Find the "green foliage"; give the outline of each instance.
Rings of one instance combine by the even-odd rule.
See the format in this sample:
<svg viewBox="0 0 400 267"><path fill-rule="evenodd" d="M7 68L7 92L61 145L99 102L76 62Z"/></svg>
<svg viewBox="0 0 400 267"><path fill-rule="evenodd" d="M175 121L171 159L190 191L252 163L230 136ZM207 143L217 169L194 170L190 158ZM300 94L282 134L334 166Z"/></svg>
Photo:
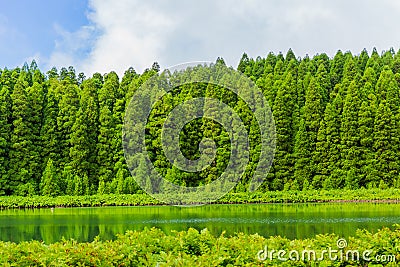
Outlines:
<svg viewBox="0 0 400 267"><path fill-rule="evenodd" d="M380 170L376 174L376 180L381 179L387 184L392 185L393 179L397 178L399 174L398 155L397 150L399 147L399 137L397 136L396 123L395 118L387 102L384 99L379 105L376 115L374 125L374 142L375 158L374 165L377 170Z"/></svg>
<svg viewBox="0 0 400 267"><path fill-rule="evenodd" d="M314 189L354 189L377 186L382 182L388 187L397 187L400 173L400 52L386 51L381 55L374 49L370 55L364 50L358 55L339 51L331 59L324 53L311 57L297 58L290 49L285 55L269 53L266 57L251 58L244 53L237 68L257 84L271 106L276 128L276 151L273 164L261 188L266 192L270 190ZM122 194L142 192L134 178L143 179L146 175L146 162L139 158L133 159L137 166L132 171L132 178L126 164L122 147L122 130L125 108L133 95L145 81L154 75L161 75L158 63L138 75L133 68L129 68L120 79L114 71L104 75L97 73L87 79L83 73L76 75L73 67L49 70L45 76L34 63L12 70L0 70L0 195L15 195L52 194L48 188L56 187L57 195L81 195L117 193ZM230 157L229 136L223 127L212 120L198 119L185 125L178 139L183 154L190 159L197 159L201 152L199 148L200 141L206 137L214 140L217 150L215 160L204 171L197 173L185 172L175 168L162 152L161 128L169 112L183 101L198 97L210 97L218 99L231 107L244 122L249 135L250 160L241 182L233 191L248 192L248 184L260 159L260 132L251 111L244 101L222 86L195 83L186 84L164 96L152 109L146 128L146 146L152 163L163 176L173 183L191 186L204 185L215 180L224 172ZM237 85L244 94L248 93L243 79L234 80L224 76L225 85ZM150 177L144 184L149 188L158 187ZM213 114L216 110L204 108L207 114ZM226 64L220 57L216 64ZM47 167L50 158L53 166ZM206 71L200 75L211 75Z"/></svg>
<svg viewBox="0 0 400 267"><path fill-rule="evenodd" d="M349 189L313 189L306 179L302 186L302 191L298 191L300 186L297 180L287 182L286 191L270 191L266 192L256 191L251 193L247 192L243 192L229 193L220 199L212 203L220 204L263 203L304 203L346 201L389 201L398 202L400 199L400 188L389 188L382 180L377 184L371 184L370 189L359 189L355 190ZM39 196L34 194L34 189L29 183L19 187L19 196L0 196L0 209L17 208L65 207L85 207L108 206L130 206L153 205L163 204L146 194L109 194L110 188L105 187L105 193L92 195L82 195L85 193L79 192L81 195L66 195L53 197L47 196ZM76 181L78 185L78 190L84 190L82 186L83 181L79 177L75 176ZM191 199L191 195L187 195L187 203L197 204L196 199ZM137 185L131 181L133 186ZM170 192L172 195L177 192ZM125 190L130 187L127 186ZM179 204L178 202L173 204Z"/></svg>
<svg viewBox="0 0 400 267"><path fill-rule="evenodd" d="M9 154L9 162L8 175L9 179L8 183L13 193L18 187L28 183L32 184L36 188L38 181L34 179L37 174L32 172L36 170L37 163L38 158L35 152L34 143L35 139L32 122L30 121L31 109L27 92L28 84L20 78L15 86L11 95L12 105L13 130L11 134L11 148ZM31 155L34 160L30 160Z"/></svg>
<svg viewBox="0 0 400 267"><path fill-rule="evenodd" d="M370 262L365 261L360 254L360 260L356 261L349 257L343 257L343 261L332 261L326 254L322 261L307 260L299 257L299 261L283 261L277 257L279 250L300 252L313 249L318 256L329 248L337 248L336 242L341 238L334 234L325 234L302 240L298 239L292 240L278 236L266 238L256 234L250 235L239 233L228 237L223 234L219 236L214 236L206 229L199 231L190 227L187 231L173 231L166 233L157 228L145 229L141 231L128 231L124 234L117 235L116 241L104 241L97 238L92 242L80 243L74 240L64 240L51 244L47 244L38 241L22 242L18 244L10 242L0 242L0 264L7 266L267 266L396 266L400 253L398 249L400 242L400 225L395 225L393 230L384 227L375 233L358 230L353 237L348 238L349 242L343 253L354 250L361 251L372 251L369 255ZM261 252L267 247L269 252L275 251L275 257L263 259ZM394 255L393 259L383 262L378 262L376 255Z"/></svg>
<svg viewBox="0 0 400 267"><path fill-rule="evenodd" d="M359 167L360 159L360 148L359 123L357 118L359 114L360 104L361 106L359 95L360 90L358 86L358 83L361 78L357 76L350 84L347 90L347 93L343 105L343 110L341 124L341 145L342 165L343 169L346 174L345 183L345 187L356 188L358 187L358 180L360 165Z"/></svg>
<svg viewBox="0 0 400 267"><path fill-rule="evenodd" d="M41 195L48 196L55 196L59 194L59 188L57 183L59 182L57 175L52 159L49 159L48 161L45 169L42 176L40 186L41 190Z"/></svg>
<svg viewBox="0 0 400 267"><path fill-rule="evenodd" d="M83 180L80 176L76 175L75 174L73 182L74 186L74 195L83 195L84 193L84 189Z"/></svg>
<svg viewBox="0 0 400 267"><path fill-rule="evenodd" d="M11 143L10 142L10 133L12 128L12 124L10 123L11 119L11 96L10 91L7 86L1 86L0 89L0 163L1 161L0 168L0 195L4 195L9 194L11 189L9 186L7 176L9 158L8 156L10 148Z"/></svg>
<svg viewBox="0 0 400 267"><path fill-rule="evenodd" d="M294 177L296 177L296 181L298 180L302 185L310 180L312 176L311 154L310 141L309 137L307 133L306 126L304 119L301 119L298 131L296 135L294 151L295 162L294 171Z"/></svg>
<svg viewBox="0 0 400 267"><path fill-rule="evenodd" d="M272 181L271 188L276 190L283 189L283 186L293 174L293 157L292 159L294 130L293 120L294 110L296 106L296 96L291 93L295 87L293 74L289 73L286 77L282 85L279 89L273 107L273 112L276 128L277 143L274 162L274 180Z"/></svg>

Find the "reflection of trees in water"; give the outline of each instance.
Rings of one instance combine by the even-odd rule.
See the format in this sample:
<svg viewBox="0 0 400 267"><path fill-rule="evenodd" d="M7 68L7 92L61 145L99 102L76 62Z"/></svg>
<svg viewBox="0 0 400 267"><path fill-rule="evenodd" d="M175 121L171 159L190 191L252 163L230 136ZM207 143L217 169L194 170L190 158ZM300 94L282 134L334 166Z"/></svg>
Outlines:
<svg viewBox="0 0 400 267"><path fill-rule="evenodd" d="M336 203L332 204L260 204L238 205L214 205L191 207L156 206L152 207L113 207L91 208L55 208L53 213L48 209L24 210L6 210L0 211L0 239L4 241L42 240L48 244L59 240L63 237L67 239L73 238L78 241L92 241L98 234L102 240L115 239L117 233L123 233L129 230L142 230L146 228L156 227L167 233L173 230L187 230L190 226L199 230L206 228L214 235L219 235L225 230L227 236L240 232L251 234L258 233L263 236L278 235L290 238L301 238L310 237L324 233L335 233L341 236L354 236L357 228L364 228L374 231L384 226L390 227L400 220L400 204L344 203Z"/></svg>

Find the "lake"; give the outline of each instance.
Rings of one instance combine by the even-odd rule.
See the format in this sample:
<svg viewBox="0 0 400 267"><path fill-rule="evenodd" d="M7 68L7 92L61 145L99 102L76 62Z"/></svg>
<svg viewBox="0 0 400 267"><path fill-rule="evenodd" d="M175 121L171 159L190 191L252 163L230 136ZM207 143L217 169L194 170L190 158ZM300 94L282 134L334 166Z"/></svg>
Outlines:
<svg viewBox="0 0 400 267"><path fill-rule="evenodd" d="M374 231L385 226L389 227L400 222L400 204L376 203L321 203L317 204L263 204L211 205L187 207L163 206L121 207L67 208L41 209L13 209L0 211L0 240L16 242L34 240L42 240L47 243L52 243L59 240L63 237L67 239L72 238L79 241L92 241L96 235L103 239L114 239L116 234L123 233L127 230L138 230L148 227L157 227L167 232L174 230L187 230L190 226L199 230L207 228L215 235L220 235L224 230L228 236L240 231L249 234L257 233L266 237L273 235L278 235L290 238L304 238L325 233L336 233L343 237L353 236L358 228Z"/></svg>

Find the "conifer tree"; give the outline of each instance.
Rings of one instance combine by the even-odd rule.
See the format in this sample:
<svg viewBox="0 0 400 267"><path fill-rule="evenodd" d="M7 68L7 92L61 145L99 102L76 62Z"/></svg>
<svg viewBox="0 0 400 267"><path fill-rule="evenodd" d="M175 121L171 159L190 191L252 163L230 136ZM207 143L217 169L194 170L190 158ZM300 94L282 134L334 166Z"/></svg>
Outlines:
<svg viewBox="0 0 400 267"><path fill-rule="evenodd" d="M79 90L77 86L70 84L64 82L62 87L63 93L61 98L59 101L59 107L57 119L57 126L59 134L59 143L61 148L60 163L60 169L64 169L65 166L71 162L70 153L71 144L70 141L71 137L71 133L73 132L72 128L77 118L77 114L79 107L79 96L78 94Z"/></svg>
<svg viewBox="0 0 400 267"><path fill-rule="evenodd" d="M314 175L313 180L318 181L317 184L328 179L329 175L328 168L328 158L329 152L328 154L329 148L328 143L326 137L326 123L324 117L320 123L317 136L317 140L315 144L315 150L312 156L312 161L314 165ZM330 110L330 103L328 103L326 109Z"/></svg>
<svg viewBox="0 0 400 267"><path fill-rule="evenodd" d="M117 125L122 123L121 119L122 115L120 113L114 114L112 112L121 107L116 107L116 103L123 98L118 91L119 85L118 77L114 71L105 76L105 84L100 88L98 96L99 100L99 132L97 146L97 163L99 167L98 174L105 182L110 182L115 175L114 168L115 163L119 160L118 155L122 145L119 141L121 140L121 133L122 129ZM123 106L123 103L120 102L117 104Z"/></svg>
<svg viewBox="0 0 400 267"><path fill-rule="evenodd" d="M298 104L299 110L301 110L305 103L305 93L306 89L308 86L309 78L311 75L307 71L307 65L306 63L303 59L299 64L298 69L297 88L297 94Z"/></svg>
<svg viewBox="0 0 400 267"><path fill-rule="evenodd" d="M391 48L383 53L381 57L382 65L385 66L392 67L393 61L393 57L395 53L393 49L394 48Z"/></svg>
<svg viewBox="0 0 400 267"><path fill-rule="evenodd" d="M111 113L108 106L103 106L100 111L99 120L100 125L99 132L97 147L98 152L97 157L97 163L99 167L98 173L100 177L103 181L107 182L111 181L115 174L114 171L115 159L114 159L116 151L113 148L113 142L116 135L116 128L114 118Z"/></svg>
<svg viewBox="0 0 400 267"><path fill-rule="evenodd" d="M78 195L76 196L83 195L84 193L84 189L83 180L80 176L76 175L74 175L73 186L74 184L74 195Z"/></svg>
<svg viewBox="0 0 400 267"><path fill-rule="evenodd" d="M243 73L247 72L246 71L246 69L250 64L250 60L247 54L245 53L244 52L237 68L237 70Z"/></svg>
<svg viewBox="0 0 400 267"><path fill-rule="evenodd" d="M59 193L59 189L58 184L59 180L56 171L55 167L54 167L52 159L50 158L47 162L47 164L42 176L40 185L41 191L41 195L48 196L57 196Z"/></svg>
<svg viewBox="0 0 400 267"><path fill-rule="evenodd" d="M355 61L351 55L351 53L347 58L344 65L343 74L343 78L341 82L341 90L342 88L344 94L348 93L347 92L347 90L350 84L355 78L358 73L359 75L359 71L355 62Z"/></svg>
<svg viewBox="0 0 400 267"><path fill-rule="evenodd" d="M366 68L370 68L374 69L375 73L380 73L381 71L382 64L381 57L380 57L378 52L377 52L376 48L374 48L368 61L367 62Z"/></svg>
<svg viewBox="0 0 400 267"><path fill-rule="evenodd" d="M331 85L333 89L342 79L343 75L343 70L345 61L343 53L339 50L336 54L332 61L330 68L330 72L329 70L330 75Z"/></svg>
<svg viewBox="0 0 400 267"><path fill-rule="evenodd" d="M376 111L375 100L371 99L370 101L363 101L360 108L358 118L358 128L360 139L360 152L359 161L360 186L366 187L369 183L373 181L373 176L376 175L376 170L374 164L374 156L373 149L374 137L373 133L374 127L374 119Z"/></svg>
<svg viewBox="0 0 400 267"><path fill-rule="evenodd" d="M369 57L368 53L366 49L363 49L363 50L359 56L357 58L357 68L362 72L364 72L365 69L369 59Z"/></svg>
<svg viewBox="0 0 400 267"><path fill-rule="evenodd" d="M321 92L323 91L317 79L312 78L308 87L306 91L306 100L304 108L304 115L306 127L308 133L310 144L310 149L315 150L315 144L317 140L317 135L319 127L320 122L323 116L323 97Z"/></svg>
<svg viewBox="0 0 400 267"><path fill-rule="evenodd" d="M374 123L374 144L373 146L375 154L375 167L378 171L374 182L381 180L386 184L391 185L393 180L399 175L398 155L399 144L397 132L395 126L396 125L395 118L386 100L384 100L379 104Z"/></svg>
<svg viewBox="0 0 400 267"><path fill-rule="evenodd" d="M347 183L354 184L348 179L356 179L358 175L359 166L360 158L360 152L359 145L360 139L358 125L358 120L359 110L361 103L359 97L359 88L356 81L359 78L356 76L355 80L351 82L348 88L346 97L344 101L343 108L343 112L341 124L342 149L341 149L343 168L346 172L352 172L348 176Z"/></svg>
<svg viewBox="0 0 400 267"><path fill-rule="evenodd" d="M393 73L388 67L385 67L380 74L379 78L376 85L375 92L379 104L382 100L386 100L386 102L388 102L392 112L397 112L397 109L400 101L399 98L399 89Z"/></svg>
<svg viewBox="0 0 400 267"><path fill-rule="evenodd" d="M40 154L45 163L50 157L53 161L54 165L59 172L62 171L58 168L62 161L62 151L64 148L60 146L60 141L61 135L58 128L57 123L57 119L59 111L58 102L58 98L56 94L56 89L51 85L46 95L46 101L44 105L43 112L43 127L41 128L40 139L41 137L42 150Z"/></svg>
<svg viewBox="0 0 400 267"><path fill-rule="evenodd" d="M291 90L290 87L293 86L293 77L289 72L283 84L279 89L274 103L273 112L274 120L275 118L277 145L275 155L276 155L274 165L274 180L272 183L271 188L275 190L279 189L283 189L283 186L292 175L293 173L293 161L292 157L293 147L293 135L293 113L296 107L296 97L290 94Z"/></svg>
<svg viewBox="0 0 400 267"><path fill-rule="evenodd" d="M267 100L270 107L272 107L274 101L276 96L276 92L274 91L273 80L273 75L274 74L271 73L267 74L258 79L256 83L257 87L262 91Z"/></svg>
<svg viewBox="0 0 400 267"><path fill-rule="evenodd" d="M327 167L330 180L334 188L341 188L343 185L343 174L341 171L341 161L342 159L341 154L340 139L341 141L340 131L341 119L340 115L341 111L342 101L341 95L339 93L336 97L332 104L328 104L325 111L324 118L326 124L325 133L328 150L327 161ZM314 188L318 188L316 184L314 184Z"/></svg>
<svg viewBox="0 0 400 267"><path fill-rule="evenodd" d="M97 194L102 195L106 193L106 184L104 180L104 178L102 175L99 179L99 184L97 192Z"/></svg>
<svg viewBox="0 0 400 267"><path fill-rule="evenodd" d="M363 83L362 88L361 96L360 96L362 101L369 99L374 95L375 97L375 86L377 81L376 80L376 74L373 69L369 67L365 71L362 80Z"/></svg>
<svg viewBox="0 0 400 267"><path fill-rule="evenodd" d="M276 65L277 59L277 58L273 52L269 52L265 60L264 70L264 74L268 74L273 73L274 66Z"/></svg>
<svg viewBox="0 0 400 267"><path fill-rule="evenodd" d="M67 165L68 166L65 166L61 174L62 183L65 184L65 194L71 196L75 194L75 178L73 174L72 167Z"/></svg>
<svg viewBox="0 0 400 267"><path fill-rule="evenodd" d="M16 191L18 186L29 183L36 189L38 185L34 178L30 168L31 164L29 157L34 144L34 138L31 125L29 120L31 112L31 110L27 92L27 83L18 80L11 95L12 105L12 110L13 130L11 136L11 144L9 156L10 157L9 166L10 188L12 191Z"/></svg>
<svg viewBox="0 0 400 267"><path fill-rule="evenodd" d="M0 195L7 195L11 193L10 191L8 178L7 173L9 166L9 161L10 139L10 133L12 128L11 119L11 95L8 86L0 86L0 163Z"/></svg>
<svg viewBox="0 0 400 267"><path fill-rule="evenodd" d="M84 82L82 91L80 107L77 113L76 118L71 130L70 141L71 146L70 153L71 163L70 163L77 175L88 178L88 186L94 185L98 186L98 181L97 170L98 172L96 157L97 153L97 149L96 145L98 136L98 103L96 83L97 83L98 79L92 79Z"/></svg>
<svg viewBox="0 0 400 267"><path fill-rule="evenodd" d="M303 185L305 180L309 181L312 179L311 158L311 153L309 137L307 133L306 124L304 119L301 119L295 140L294 153L295 164L294 167L294 177L299 184Z"/></svg>
<svg viewBox="0 0 400 267"><path fill-rule="evenodd" d="M315 76L318 83L320 87L320 94L322 98L322 102L324 106L325 106L329 99L329 95L331 91L331 87L330 78L328 74L327 70L324 64L322 62L318 67L318 68L317 72Z"/></svg>
<svg viewBox="0 0 400 267"><path fill-rule="evenodd" d="M43 150L43 144L41 138L41 130L43 122L43 110L45 94L44 89L42 85L34 82L32 86L27 89L27 96L29 101L30 111L30 115L28 119L30 125L30 129L32 136L32 146L29 150L29 156L27 155L30 159L30 165L29 169L36 184L40 184L41 174L44 169L46 163L43 160L41 154Z"/></svg>

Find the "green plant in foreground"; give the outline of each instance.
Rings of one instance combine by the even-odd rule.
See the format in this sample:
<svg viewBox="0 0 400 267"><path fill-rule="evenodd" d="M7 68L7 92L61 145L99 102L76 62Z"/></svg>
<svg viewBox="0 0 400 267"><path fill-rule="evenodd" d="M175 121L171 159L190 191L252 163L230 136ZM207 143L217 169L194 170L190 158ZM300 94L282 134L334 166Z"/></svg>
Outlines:
<svg viewBox="0 0 400 267"><path fill-rule="evenodd" d="M141 231L128 231L124 234L118 235L115 241L102 241L97 238L91 243L79 243L73 240L65 240L48 245L38 241L22 242L18 244L9 242L0 242L0 264L7 266L395 266L400 259L400 225L395 225L393 231L385 227L374 234L364 230L358 230L354 237L349 238L347 246L343 250L345 254L348 250L371 251L368 261L361 259L344 258L340 260L331 260L327 257L320 261L316 260L281 261L276 256L271 259L259 259L257 255L267 246L269 250L302 251L306 249L314 250L318 253L329 247L336 248L339 237L335 234L325 235L318 235L310 239L292 240L278 236L266 238L259 235L247 235L240 233L227 237L223 234L217 237L212 235L206 228L200 232L191 228L186 231L165 233L159 229L154 228ZM381 263L376 260L379 255L391 255L391 259Z"/></svg>

